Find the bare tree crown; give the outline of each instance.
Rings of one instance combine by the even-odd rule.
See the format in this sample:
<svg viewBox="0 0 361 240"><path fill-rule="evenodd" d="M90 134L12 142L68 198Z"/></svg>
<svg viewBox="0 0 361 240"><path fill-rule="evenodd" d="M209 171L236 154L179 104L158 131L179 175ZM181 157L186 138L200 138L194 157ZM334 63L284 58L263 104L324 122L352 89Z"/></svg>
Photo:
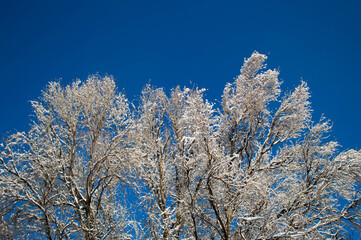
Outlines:
<svg viewBox="0 0 361 240"><path fill-rule="evenodd" d="M310 93L305 81L288 94L282 94L278 70L267 70L265 62L268 57L255 51L244 63L239 76L224 88L220 109L203 97L204 89L174 88L168 96L163 89L147 85L141 93L139 104L135 106L122 94L118 93L114 79L110 76L91 75L85 82L77 81L65 87L56 82L49 83L40 100L32 102L35 118L28 132L20 132L10 136L2 145L0 155L0 238L7 239L39 238L44 239L288 239L344 239L351 236L351 231L361 231L360 213L361 151L353 150L338 153L338 143L325 138L331 129L330 122L322 118L317 124L311 121Z"/></svg>

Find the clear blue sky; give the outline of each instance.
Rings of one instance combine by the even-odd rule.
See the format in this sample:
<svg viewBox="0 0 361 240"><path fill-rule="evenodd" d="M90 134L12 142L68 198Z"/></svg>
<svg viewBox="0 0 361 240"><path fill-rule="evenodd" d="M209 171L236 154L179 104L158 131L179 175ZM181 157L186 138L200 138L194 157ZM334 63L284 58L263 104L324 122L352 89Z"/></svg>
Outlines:
<svg viewBox="0 0 361 240"><path fill-rule="evenodd" d="M275 1L110 1L10 1L0 0L0 137L18 130L26 130L30 122L31 109L29 100L36 100L48 82L60 78L66 84L77 78L84 79L90 74L97 73L114 75L120 89L124 89L130 99L135 99L143 86L150 81L155 85L169 89L178 85L187 85L191 82L208 89L207 96L210 100L220 99L224 85L238 75L244 58L256 50L269 56L268 67L279 68L284 90L294 88L302 78L307 81L311 89L314 119L318 120L323 112L333 123L334 129L332 136L346 148L361 148L361 122L361 1Z"/></svg>

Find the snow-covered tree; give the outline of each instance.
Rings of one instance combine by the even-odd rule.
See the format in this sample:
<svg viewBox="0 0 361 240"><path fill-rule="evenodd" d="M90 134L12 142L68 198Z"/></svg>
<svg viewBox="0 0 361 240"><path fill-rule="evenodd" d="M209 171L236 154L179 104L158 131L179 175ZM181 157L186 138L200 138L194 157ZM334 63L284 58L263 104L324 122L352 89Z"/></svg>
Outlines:
<svg viewBox="0 0 361 240"><path fill-rule="evenodd" d="M129 108L127 100L122 94L117 94L114 80L109 77L101 78L95 74L84 83L77 81L71 85L64 88L57 82L50 83L44 92L40 101L33 101L32 105L34 109L35 119L29 132L13 134L7 141L1 153L0 196L3 225L7 224L11 227L8 234L39 234L49 239L72 239L76 238L93 239L119 239L126 235L124 231L130 223L126 221L125 210L118 196L121 191L121 184L125 169L123 163L127 161L125 150L128 145L127 134L129 122Z"/></svg>
<svg viewBox="0 0 361 240"><path fill-rule="evenodd" d="M32 102L35 118L29 132L13 134L3 145L0 160L0 237L21 238L27 235L51 239L124 239L135 238L158 239L344 239L353 231L361 232L361 151L351 150L340 152L338 143L327 139L331 129L330 122L322 118L317 122L312 121L309 89L305 81L287 94L282 93L278 70L266 70L266 55L255 52L244 63L240 74L234 82L226 85L219 108L204 98L204 89L175 87L168 96L163 89L148 85L143 89L139 101L130 105L124 95L117 93L114 80L110 77L90 76L85 83L78 81L64 88L58 83L50 83L40 101Z"/></svg>

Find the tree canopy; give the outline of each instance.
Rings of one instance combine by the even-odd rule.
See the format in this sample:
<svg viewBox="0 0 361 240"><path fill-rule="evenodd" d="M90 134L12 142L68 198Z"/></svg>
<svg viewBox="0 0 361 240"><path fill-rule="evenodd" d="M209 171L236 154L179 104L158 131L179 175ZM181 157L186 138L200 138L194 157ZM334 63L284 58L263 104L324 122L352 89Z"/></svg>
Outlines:
<svg viewBox="0 0 361 240"><path fill-rule="evenodd" d="M303 80L292 92L282 93L278 70L267 69L265 63L268 56L255 52L244 63L239 76L225 87L219 108L204 97L204 89L175 87L168 95L163 89L148 85L142 90L140 99L133 103L118 91L113 77L93 75L83 82L79 80L65 87L58 82L50 82L38 101L31 101L34 117L29 131L16 133L8 137L0 147L0 238L19 239L36 237L42 239L299 239L343 239L351 237L351 232L361 231L360 210L361 150L339 151L339 143L327 139L331 129L330 121L322 118L317 122L312 121L309 88Z"/></svg>

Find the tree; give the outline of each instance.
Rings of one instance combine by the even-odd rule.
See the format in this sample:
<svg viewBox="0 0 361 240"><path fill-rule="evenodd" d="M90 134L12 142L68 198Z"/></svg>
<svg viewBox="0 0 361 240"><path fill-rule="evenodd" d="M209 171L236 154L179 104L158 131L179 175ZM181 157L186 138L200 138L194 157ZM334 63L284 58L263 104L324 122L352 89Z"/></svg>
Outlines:
<svg viewBox="0 0 361 240"><path fill-rule="evenodd" d="M32 102L34 109L35 119L29 132L13 134L4 144L0 159L0 210L2 214L0 228L4 236L16 238L18 234L29 234L40 233L43 238L54 239L84 238L89 239L125 239L129 238L178 239L346 239L351 231L361 231L360 213L361 151L351 150L338 153L338 143L326 139L331 128L330 122L322 118L317 124L312 121L307 83L303 82L292 92L282 95L277 71L265 69L265 55L254 52L250 58L245 60L241 73L232 84L227 84L224 90L220 109L203 97L204 89L174 88L168 97L163 89L147 85L143 90L138 104L129 104L124 94L117 94L113 77L90 76L84 84L78 81L64 88L58 83L50 83L41 100Z"/></svg>
<svg viewBox="0 0 361 240"><path fill-rule="evenodd" d="M33 123L28 133L18 133L13 135L8 139L1 155L1 203L3 214L3 221L15 229L8 234L15 234L21 232L28 234L39 233L49 239L72 239L76 238L95 239L102 238L119 239L125 236L124 230L129 222L125 221L124 210L119 198L122 177L124 169L122 165L126 157L124 150L127 145L127 126L130 122L128 102L122 94L116 94L115 81L109 77L101 79L97 76L91 76L83 85L79 80L64 88L58 83L53 82L48 85L47 89L43 94L41 102L36 101L32 102L36 119Z"/></svg>

